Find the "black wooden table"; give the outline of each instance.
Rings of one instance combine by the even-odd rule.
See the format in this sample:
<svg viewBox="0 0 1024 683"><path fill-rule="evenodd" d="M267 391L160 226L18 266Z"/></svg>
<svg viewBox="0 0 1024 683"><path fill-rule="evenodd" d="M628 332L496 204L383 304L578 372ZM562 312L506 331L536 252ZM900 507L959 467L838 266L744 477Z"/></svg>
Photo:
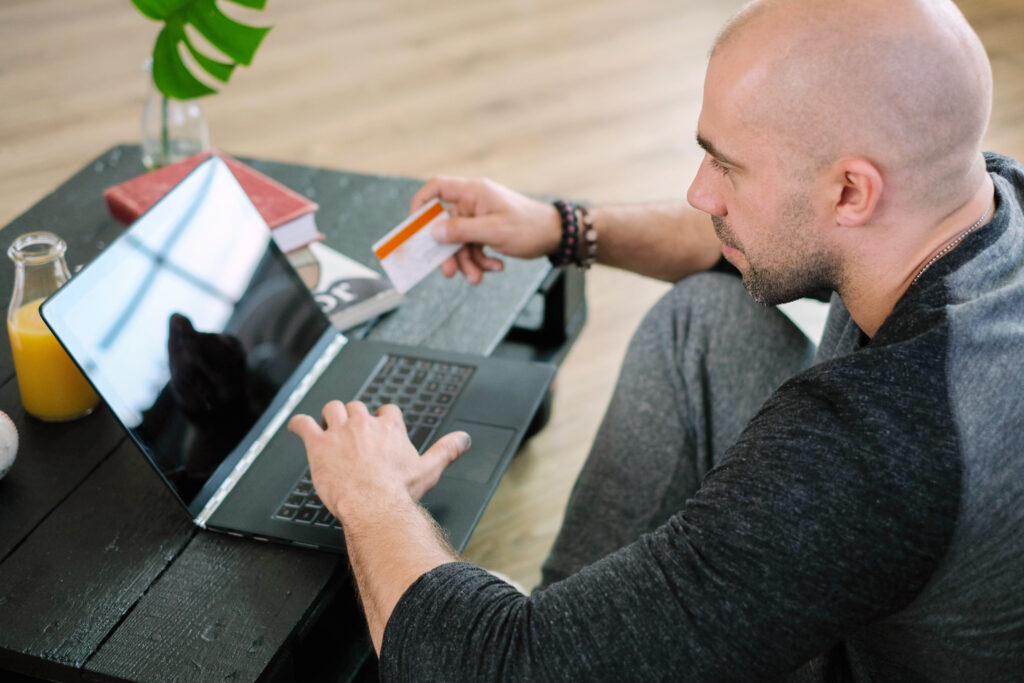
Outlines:
<svg viewBox="0 0 1024 683"><path fill-rule="evenodd" d="M15 420L21 440L17 461L0 486L0 678L35 677L63 680L343 680L373 676L374 662L344 556L253 541L197 530L104 406L76 423L46 424L25 415L20 403L8 340L0 344L0 407ZM474 353L560 359L585 319L581 272L552 270L546 261L509 260L505 273L473 288L460 278L447 281L437 272L407 294L406 303L371 329L371 338ZM330 245L375 268L369 245L406 215L409 200L420 180L371 176L244 158L248 163L320 203L317 223ZM70 268L86 263L122 231L105 207L101 190L142 172L138 147L126 144L111 148L2 230L4 246L24 232L46 228L66 239ZM0 264L0 293L9 301L14 266L4 258Z"/></svg>

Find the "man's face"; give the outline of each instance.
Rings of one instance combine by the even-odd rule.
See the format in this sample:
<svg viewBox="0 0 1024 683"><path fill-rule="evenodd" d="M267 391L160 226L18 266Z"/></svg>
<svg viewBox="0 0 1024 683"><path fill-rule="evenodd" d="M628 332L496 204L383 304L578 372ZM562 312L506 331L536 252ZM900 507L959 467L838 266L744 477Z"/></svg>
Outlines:
<svg viewBox="0 0 1024 683"><path fill-rule="evenodd" d="M756 117L744 116L746 98L757 88L748 84L757 77L739 69L734 60L715 57L709 65L702 110L698 124L698 142L705 151L705 155L687 195L688 201L696 208L710 214L725 257L740 270L747 290L755 300L766 305L776 305L837 284L838 268L821 241L815 204L815 178L813 173L800 168L799 160L782 147L781 136L769 134L765 125L759 125Z"/></svg>

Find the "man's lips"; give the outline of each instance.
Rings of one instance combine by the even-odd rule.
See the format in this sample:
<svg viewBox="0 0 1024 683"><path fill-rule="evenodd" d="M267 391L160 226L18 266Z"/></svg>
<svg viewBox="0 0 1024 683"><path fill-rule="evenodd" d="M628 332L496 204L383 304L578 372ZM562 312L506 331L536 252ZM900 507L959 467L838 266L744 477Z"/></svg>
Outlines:
<svg viewBox="0 0 1024 683"><path fill-rule="evenodd" d="M712 222L716 236L722 244L722 250L724 255L728 257L729 254L738 254L742 252L736 247L728 243L725 238L731 236L731 232L722 218L717 216L712 216Z"/></svg>
<svg viewBox="0 0 1024 683"><path fill-rule="evenodd" d="M723 242L722 245L722 252L725 257L728 258L732 256L738 255L742 253L737 249L728 245Z"/></svg>

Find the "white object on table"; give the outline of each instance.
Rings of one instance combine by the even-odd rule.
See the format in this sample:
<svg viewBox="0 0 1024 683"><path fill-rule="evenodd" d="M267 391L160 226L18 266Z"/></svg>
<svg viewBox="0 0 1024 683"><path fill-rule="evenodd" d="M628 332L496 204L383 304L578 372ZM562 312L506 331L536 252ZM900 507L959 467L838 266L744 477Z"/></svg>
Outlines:
<svg viewBox="0 0 1024 683"><path fill-rule="evenodd" d="M19 437L17 429L11 418L4 412L0 410L0 480L6 475L15 461L19 443Z"/></svg>

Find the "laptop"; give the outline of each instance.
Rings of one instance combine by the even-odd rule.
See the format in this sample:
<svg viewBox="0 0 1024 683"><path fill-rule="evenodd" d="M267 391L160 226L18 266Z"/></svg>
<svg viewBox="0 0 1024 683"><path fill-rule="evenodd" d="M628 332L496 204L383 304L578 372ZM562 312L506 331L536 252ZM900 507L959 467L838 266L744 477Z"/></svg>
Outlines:
<svg viewBox="0 0 1024 683"><path fill-rule="evenodd" d="M464 429L472 438L471 449L450 466L422 502L446 531L453 546L463 548L545 396L556 369L550 364L463 354L346 337L333 327L270 235L270 231L224 162L214 156L200 165L41 306L41 316L192 519L199 527L253 538L344 552L341 528L315 495L302 442L285 428L289 416L300 412L319 418L323 405L331 399L366 401L371 412L384 403L397 403L402 410L409 436L421 453L447 432Z"/></svg>

